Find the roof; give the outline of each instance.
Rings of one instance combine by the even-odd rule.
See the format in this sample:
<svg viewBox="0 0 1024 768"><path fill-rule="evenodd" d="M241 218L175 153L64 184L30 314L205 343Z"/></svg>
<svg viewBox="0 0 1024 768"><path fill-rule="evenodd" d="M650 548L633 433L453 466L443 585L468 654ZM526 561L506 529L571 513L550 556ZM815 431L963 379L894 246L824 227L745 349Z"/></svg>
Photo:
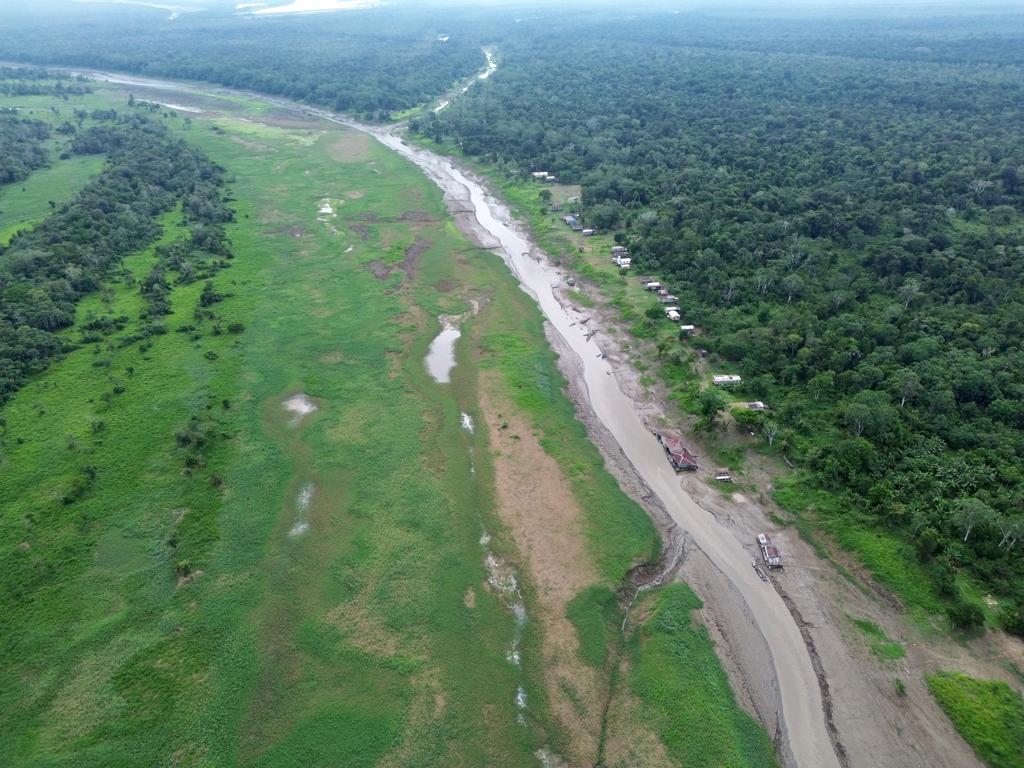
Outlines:
<svg viewBox="0 0 1024 768"><path fill-rule="evenodd" d="M713 375L712 377L713 383L717 384L734 383L738 383L742 381L741 376L733 374L727 375Z"/></svg>
<svg viewBox="0 0 1024 768"><path fill-rule="evenodd" d="M695 330L695 325L689 324L682 324L684 325L680 325L680 330L683 331L691 331Z"/></svg>
<svg viewBox="0 0 1024 768"><path fill-rule="evenodd" d="M660 435L660 439L665 449L670 455L674 462L681 464L697 465L696 457L685 447L679 438L668 435Z"/></svg>

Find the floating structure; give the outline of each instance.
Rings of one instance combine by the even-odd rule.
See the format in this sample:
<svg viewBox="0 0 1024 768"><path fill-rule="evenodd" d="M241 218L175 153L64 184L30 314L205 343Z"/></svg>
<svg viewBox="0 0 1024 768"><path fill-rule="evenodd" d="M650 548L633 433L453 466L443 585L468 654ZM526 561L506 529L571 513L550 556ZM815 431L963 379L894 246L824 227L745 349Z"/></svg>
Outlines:
<svg viewBox="0 0 1024 768"><path fill-rule="evenodd" d="M670 464L677 471L693 471L698 469L696 458L682 443L680 439L674 436L656 433L657 438L664 448Z"/></svg>
<svg viewBox="0 0 1024 768"><path fill-rule="evenodd" d="M769 536L765 533L760 533L757 537L757 542L762 554L765 565L770 569L782 568L782 563L781 556L777 548L773 544Z"/></svg>

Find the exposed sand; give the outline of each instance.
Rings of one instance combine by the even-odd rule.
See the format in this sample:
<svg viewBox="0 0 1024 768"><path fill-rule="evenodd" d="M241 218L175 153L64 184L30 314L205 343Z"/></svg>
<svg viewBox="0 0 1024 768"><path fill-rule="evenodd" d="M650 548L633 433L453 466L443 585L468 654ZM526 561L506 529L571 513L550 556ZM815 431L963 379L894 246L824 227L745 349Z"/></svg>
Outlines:
<svg viewBox="0 0 1024 768"><path fill-rule="evenodd" d="M525 561L522 569L536 589L537 617L543 627L542 650L546 672L545 679L549 706L570 738L570 752L566 756L572 765L588 765L596 761L602 710L602 682L597 672L584 664L577 656L578 641L575 629L566 616L566 605L576 594L599 580L584 543L583 513L560 466L544 450L530 425L512 409L507 400L497 394L497 382L492 375L481 379L480 402L493 456L498 514Z"/></svg>

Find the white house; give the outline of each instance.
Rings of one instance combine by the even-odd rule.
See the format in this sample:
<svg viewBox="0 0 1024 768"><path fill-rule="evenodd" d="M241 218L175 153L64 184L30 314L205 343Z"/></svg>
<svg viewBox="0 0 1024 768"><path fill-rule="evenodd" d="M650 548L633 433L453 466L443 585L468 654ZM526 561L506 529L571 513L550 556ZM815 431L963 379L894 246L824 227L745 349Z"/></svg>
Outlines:
<svg viewBox="0 0 1024 768"><path fill-rule="evenodd" d="M741 376L732 374L730 375L713 375L712 377L713 383L717 386L726 386L739 383L742 381Z"/></svg>

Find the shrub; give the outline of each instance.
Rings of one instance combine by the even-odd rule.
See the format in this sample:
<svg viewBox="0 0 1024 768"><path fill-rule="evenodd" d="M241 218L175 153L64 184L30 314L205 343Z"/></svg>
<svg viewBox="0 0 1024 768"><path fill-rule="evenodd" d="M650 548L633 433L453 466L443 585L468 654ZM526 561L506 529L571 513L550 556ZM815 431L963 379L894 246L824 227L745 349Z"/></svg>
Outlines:
<svg viewBox="0 0 1024 768"><path fill-rule="evenodd" d="M985 619L983 611L977 604L961 600L957 600L948 607L946 612L948 617L955 628L963 630L970 630L978 628L984 625Z"/></svg>

